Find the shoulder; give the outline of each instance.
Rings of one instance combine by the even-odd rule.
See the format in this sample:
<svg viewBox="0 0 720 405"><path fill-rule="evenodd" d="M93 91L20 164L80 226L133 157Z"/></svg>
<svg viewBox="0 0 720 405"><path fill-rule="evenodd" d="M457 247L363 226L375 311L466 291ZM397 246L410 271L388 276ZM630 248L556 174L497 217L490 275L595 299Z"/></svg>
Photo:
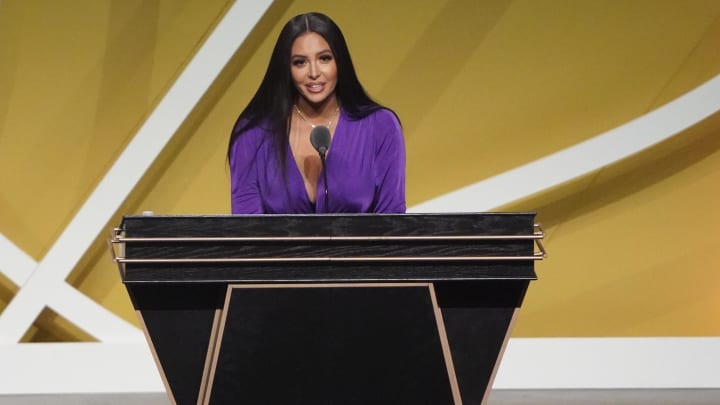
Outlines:
<svg viewBox="0 0 720 405"><path fill-rule="evenodd" d="M259 144L271 136L271 131L267 127L267 126L262 124L250 126L238 124L233 131L239 131L235 143L252 144Z"/></svg>
<svg viewBox="0 0 720 405"><path fill-rule="evenodd" d="M394 112L386 108L380 108L369 114L365 119L365 124L366 133L371 140L377 153L384 151L399 150L404 148L404 137L401 125L399 120Z"/></svg>
<svg viewBox="0 0 720 405"><path fill-rule="evenodd" d="M270 132L261 126L254 126L252 127L247 127L242 129L235 140L231 148L231 159L251 156L256 154L257 150L267 143L270 138Z"/></svg>
<svg viewBox="0 0 720 405"><path fill-rule="evenodd" d="M401 132L401 126L399 120L396 115L392 110L383 107L374 110L361 118L355 119L350 118L350 121L368 128L373 129L372 133Z"/></svg>
<svg viewBox="0 0 720 405"><path fill-rule="evenodd" d="M369 116L378 123L393 124L399 124L399 121L395 113L391 110L383 107L376 110L369 114Z"/></svg>
<svg viewBox="0 0 720 405"><path fill-rule="evenodd" d="M372 132L378 136L383 138L383 142L387 142L389 137L396 140L402 139L402 128L397 116L393 111L386 108L382 108L373 112L371 115L373 119L373 125L375 130Z"/></svg>

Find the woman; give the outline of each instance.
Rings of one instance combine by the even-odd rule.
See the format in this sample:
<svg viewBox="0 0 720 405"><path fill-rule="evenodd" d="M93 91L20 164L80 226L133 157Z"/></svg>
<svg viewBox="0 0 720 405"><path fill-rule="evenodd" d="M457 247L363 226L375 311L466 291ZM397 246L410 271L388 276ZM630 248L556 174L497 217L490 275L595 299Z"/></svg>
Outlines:
<svg viewBox="0 0 720 405"><path fill-rule="evenodd" d="M237 214L295 214L337 212L372 213L405 213L405 151L401 126L395 114L370 99L357 78L344 37L335 23L323 14L309 13L295 16L283 28L273 51L266 74L255 95L239 116L230 138L228 153L231 175L232 213ZM318 125L326 126L332 136L325 163L310 142L310 132Z"/></svg>

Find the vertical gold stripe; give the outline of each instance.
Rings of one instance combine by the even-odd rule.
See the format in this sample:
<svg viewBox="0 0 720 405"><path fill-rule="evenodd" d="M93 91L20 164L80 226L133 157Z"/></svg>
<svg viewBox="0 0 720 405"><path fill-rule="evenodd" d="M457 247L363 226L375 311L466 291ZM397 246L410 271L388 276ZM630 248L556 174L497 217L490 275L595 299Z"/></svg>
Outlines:
<svg viewBox="0 0 720 405"><path fill-rule="evenodd" d="M214 351L217 344L217 336L219 332L219 323L222 313L222 309L216 309L213 319L211 334L208 343L208 351L207 349L205 364L203 370L201 385L199 390L197 404L200 405L204 403L205 397L208 393L206 390L210 376L208 372L211 366L213 359Z"/></svg>
<svg viewBox="0 0 720 405"><path fill-rule="evenodd" d="M219 333L215 334L216 338L212 344L212 360L209 369L206 369L203 373L203 383L205 386L205 391L203 395L203 405L209 404L211 392L219 355L227 314L227 310L233 286L234 285L228 285L227 287L225 300L222 309L216 311L216 319L220 318L220 323L217 329Z"/></svg>
<svg viewBox="0 0 720 405"><path fill-rule="evenodd" d="M434 311L440 339L448 374L455 405L462 405L462 400L452 358L452 356L445 328L441 310L438 305L433 284L428 284L431 299Z"/></svg>

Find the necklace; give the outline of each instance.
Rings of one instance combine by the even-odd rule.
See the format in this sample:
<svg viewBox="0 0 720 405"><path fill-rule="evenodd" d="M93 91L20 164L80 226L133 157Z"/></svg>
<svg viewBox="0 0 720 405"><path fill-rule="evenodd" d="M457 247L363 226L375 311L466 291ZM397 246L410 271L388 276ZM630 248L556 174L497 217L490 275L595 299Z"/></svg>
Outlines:
<svg viewBox="0 0 720 405"><path fill-rule="evenodd" d="M300 118L314 129L317 125L309 121L301 111L297 105L298 104L294 104L293 106ZM327 128L331 128L334 117L332 117L328 122ZM339 110L339 107L336 107L335 112L333 113L338 114Z"/></svg>

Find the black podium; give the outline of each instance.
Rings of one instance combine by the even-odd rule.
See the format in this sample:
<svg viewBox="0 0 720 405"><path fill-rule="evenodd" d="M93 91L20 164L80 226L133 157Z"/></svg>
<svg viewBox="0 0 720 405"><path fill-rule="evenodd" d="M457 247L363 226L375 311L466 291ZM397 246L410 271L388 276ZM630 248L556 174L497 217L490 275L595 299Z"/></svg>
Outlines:
<svg viewBox="0 0 720 405"><path fill-rule="evenodd" d="M543 257L542 232L534 223L534 213L489 213L481 214L451 214L199 216L126 216L113 234L113 255L140 319L173 404L484 404L510 331L530 281L535 279L534 262Z"/></svg>

